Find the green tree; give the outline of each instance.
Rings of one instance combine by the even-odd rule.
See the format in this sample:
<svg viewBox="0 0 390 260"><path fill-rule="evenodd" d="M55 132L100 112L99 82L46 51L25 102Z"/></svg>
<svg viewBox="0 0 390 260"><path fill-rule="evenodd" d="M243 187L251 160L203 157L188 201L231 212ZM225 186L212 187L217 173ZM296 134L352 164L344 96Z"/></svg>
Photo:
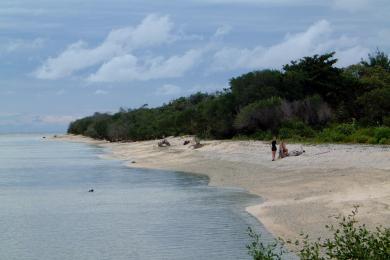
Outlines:
<svg viewBox="0 0 390 260"><path fill-rule="evenodd" d="M234 98L235 98L236 106L238 109L256 101L269 98L275 96L280 96L280 92L282 81L282 74L280 71L272 70L265 70L261 71L257 71L251 72L230 80L231 92Z"/></svg>

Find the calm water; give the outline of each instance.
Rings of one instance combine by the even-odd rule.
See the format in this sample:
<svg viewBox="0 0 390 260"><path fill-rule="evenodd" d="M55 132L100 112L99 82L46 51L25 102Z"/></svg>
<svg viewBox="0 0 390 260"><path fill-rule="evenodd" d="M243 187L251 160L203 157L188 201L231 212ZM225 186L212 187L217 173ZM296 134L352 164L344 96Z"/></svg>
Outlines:
<svg viewBox="0 0 390 260"><path fill-rule="evenodd" d="M239 190L207 187L208 179L197 175L147 170L136 170L125 167L118 161L100 159L99 155L104 152L101 148L77 143L57 142L45 140L35 135L0 135L0 259L95 259L249 259L245 246L248 242L246 227L251 226L258 230L263 229L255 220L244 211L244 207L259 200ZM86 192L91 188L95 188L94 194Z"/></svg>

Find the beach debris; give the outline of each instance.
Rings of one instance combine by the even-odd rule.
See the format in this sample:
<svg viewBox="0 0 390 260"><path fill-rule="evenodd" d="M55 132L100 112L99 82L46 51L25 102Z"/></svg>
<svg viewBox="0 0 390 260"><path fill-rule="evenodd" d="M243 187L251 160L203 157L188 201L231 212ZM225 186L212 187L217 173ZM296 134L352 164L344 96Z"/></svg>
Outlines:
<svg viewBox="0 0 390 260"><path fill-rule="evenodd" d="M131 161L132 164L135 164L137 162L135 161Z"/></svg>
<svg viewBox="0 0 390 260"><path fill-rule="evenodd" d="M193 144L190 146L194 148L192 149L196 149L199 148L203 146L200 142L200 139L196 136L194 136L193 140Z"/></svg>
<svg viewBox="0 0 390 260"><path fill-rule="evenodd" d="M190 143L190 141L189 140L185 140L183 144L184 145L186 145Z"/></svg>
<svg viewBox="0 0 390 260"><path fill-rule="evenodd" d="M94 192L94 189L91 189L87 192Z"/></svg>
<svg viewBox="0 0 390 260"><path fill-rule="evenodd" d="M279 150L279 158L283 158L291 156L298 156L303 154L304 152L305 154L305 151L302 146L301 146L300 150L295 150L291 151L286 154L283 154L281 150Z"/></svg>
<svg viewBox="0 0 390 260"><path fill-rule="evenodd" d="M158 145L159 147L163 147L170 146L170 144L165 138L159 142L158 141Z"/></svg>
<svg viewBox="0 0 390 260"><path fill-rule="evenodd" d="M306 152L304 151L306 150L301 149L303 150L298 151L300 150L294 150L291 152L290 152L288 156L298 156Z"/></svg>

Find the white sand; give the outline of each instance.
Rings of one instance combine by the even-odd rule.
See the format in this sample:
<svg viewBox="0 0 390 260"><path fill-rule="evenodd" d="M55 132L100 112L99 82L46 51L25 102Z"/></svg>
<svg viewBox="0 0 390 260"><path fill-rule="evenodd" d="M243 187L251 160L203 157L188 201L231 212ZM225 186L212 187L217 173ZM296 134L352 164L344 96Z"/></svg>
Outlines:
<svg viewBox="0 0 390 260"><path fill-rule="evenodd" d="M73 141L81 141L99 145L110 149L106 156L124 160L129 167L160 169L205 174L210 177L210 185L217 186L240 187L263 198L264 203L246 209L262 222L270 232L277 237L290 238L296 238L301 231L316 237L320 235L326 235L324 225L333 221L332 216L350 213L354 205L359 205L359 219L371 227L379 225L390 226L390 146L346 145L316 145L304 146L306 153L297 157L289 157L271 162L270 145L259 141L205 141L203 147L195 150L182 144L185 138L167 138L172 146L162 148L157 146L157 141L148 141L129 143L107 143L76 136L62 136L55 139ZM301 145L287 145L290 150L299 149Z"/></svg>

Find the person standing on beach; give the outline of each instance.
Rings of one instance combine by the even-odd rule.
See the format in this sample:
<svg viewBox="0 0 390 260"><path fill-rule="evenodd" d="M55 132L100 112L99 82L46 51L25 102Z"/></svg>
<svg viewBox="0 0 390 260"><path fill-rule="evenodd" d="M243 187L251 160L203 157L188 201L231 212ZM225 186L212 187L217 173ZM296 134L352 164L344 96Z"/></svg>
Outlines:
<svg viewBox="0 0 390 260"><path fill-rule="evenodd" d="M272 151L272 161L275 161L275 158L277 149L276 144L277 144L276 139L276 137L273 138L271 149Z"/></svg>

